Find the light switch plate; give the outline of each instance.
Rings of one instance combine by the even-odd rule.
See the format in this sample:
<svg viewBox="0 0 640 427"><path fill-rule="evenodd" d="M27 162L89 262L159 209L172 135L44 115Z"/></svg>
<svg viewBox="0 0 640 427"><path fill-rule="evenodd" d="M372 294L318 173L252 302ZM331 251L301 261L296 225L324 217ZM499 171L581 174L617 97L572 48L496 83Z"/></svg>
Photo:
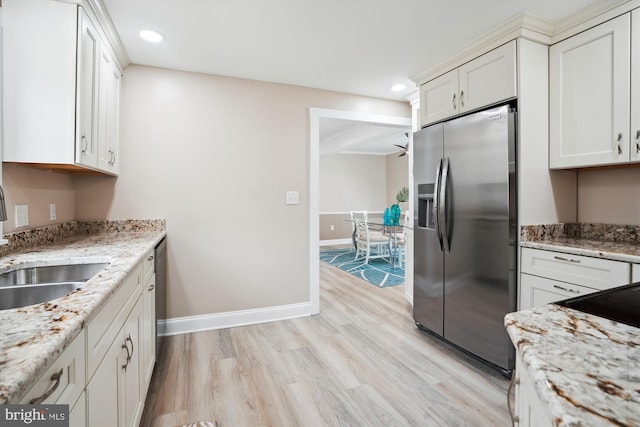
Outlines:
<svg viewBox="0 0 640 427"><path fill-rule="evenodd" d="M29 225L29 218L28 205L15 205L15 228L21 227L25 227Z"/></svg>
<svg viewBox="0 0 640 427"><path fill-rule="evenodd" d="M286 194L286 204L289 205L298 205L299 203L299 192L297 191L287 191Z"/></svg>

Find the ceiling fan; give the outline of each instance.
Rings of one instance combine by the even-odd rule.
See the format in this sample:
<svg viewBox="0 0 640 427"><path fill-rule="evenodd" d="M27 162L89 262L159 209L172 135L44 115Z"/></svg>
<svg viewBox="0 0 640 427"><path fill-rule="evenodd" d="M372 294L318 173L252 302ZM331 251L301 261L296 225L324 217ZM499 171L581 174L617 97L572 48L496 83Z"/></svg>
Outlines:
<svg viewBox="0 0 640 427"><path fill-rule="evenodd" d="M402 150L398 156L399 157L405 156L408 152L409 148L409 142L407 141L406 145L402 146L403 145L393 144L397 147L401 148ZM408 133L403 134L408 138Z"/></svg>

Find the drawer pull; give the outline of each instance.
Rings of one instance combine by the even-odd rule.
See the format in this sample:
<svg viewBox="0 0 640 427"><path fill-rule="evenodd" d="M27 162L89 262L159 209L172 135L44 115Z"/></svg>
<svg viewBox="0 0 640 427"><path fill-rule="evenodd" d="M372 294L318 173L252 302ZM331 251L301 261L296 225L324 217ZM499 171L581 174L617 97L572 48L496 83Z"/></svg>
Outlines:
<svg viewBox="0 0 640 427"><path fill-rule="evenodd" d="M555 259L557 260L574 263L579 263L582 261L577 259L572 259L558 256L554 256Z"/></svg>
<svg viewBox="0 0 640 427"><path fill-rule="evenodd" d="M554 284L553 287L560 290L568 292L573 293L579 294L580 292L580 291L568 288L563 287L556 284Z"/></svg>
<svg viewBox="0 0 640 427"><path fill-rule="evenodd" d="M40 404L45 400L58 388L63 372L63 368L61 368L59 372L52 374L51 381L55 381L55 384L46 392L42 395L38 397L34 398L29 401L29 404Z"/></svg>

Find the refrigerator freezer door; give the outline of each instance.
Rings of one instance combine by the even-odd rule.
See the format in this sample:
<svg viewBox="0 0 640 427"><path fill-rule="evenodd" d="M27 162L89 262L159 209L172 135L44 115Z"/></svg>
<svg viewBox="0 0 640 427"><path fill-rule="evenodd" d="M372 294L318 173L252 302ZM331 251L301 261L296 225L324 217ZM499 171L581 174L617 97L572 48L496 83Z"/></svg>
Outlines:
<svg viewBox="0 0 640 427"><path fill-rule="evenodd" d="M424 209L429 206L437 210L437 204L428 204L420 200L416 200L414 216L414 320L437 335L443 336L443 279L444 255L442 251L437 229L437 221L430 223L424 221L420 224L420 219L428 216L423 212L418 212L419 209ZM432 200L437 200L438 167L441 162L443 147L443 124L437 124L414 133L413 142L414 182L414 195L421 194L420 189L428 188L433 189ZM435 212L428 213L433 216Z"/></svg>
<svg viewBox="0 0 640 427"><path fill-rule="evenodd" d="M496 365L508 369L510 341L503 324L504 315L512 309L509 281L509 251L516 247L509 242L509 144L515 144L510 131L509 107L503 106L444 123L444 155L449 161L444 212L446 219L446 239L451 243L445 258L444 314L444 338L470 352Z"/></svg>

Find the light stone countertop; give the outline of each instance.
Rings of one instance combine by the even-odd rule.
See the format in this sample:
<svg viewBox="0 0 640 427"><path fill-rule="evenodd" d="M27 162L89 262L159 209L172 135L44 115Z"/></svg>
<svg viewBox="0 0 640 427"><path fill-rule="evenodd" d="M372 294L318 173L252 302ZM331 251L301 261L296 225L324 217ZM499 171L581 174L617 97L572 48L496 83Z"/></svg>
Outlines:
<svg viewBox="0 0 640 427"><path fill-rule="evenodd" d="M554 426L640 426L640 329L556 305L550 304L543 307L507 314L505 318L505 326L524 364L520 369L524 368L533 380L535 389L541 401L548 409Z"/></svg>
<svg viewBox="0 0 640 427"><path fill-rule="evenodd" d="M75 236L64 239L57 243L44 245L0 258L0 273L22 267L81 262L110 262L108 266L77 290L66 296L48 302L16 309L0 310L0 404L15 403L79 333L85 324L120 286L127 275L166 234L165 230L125 231Z"/></svg>

